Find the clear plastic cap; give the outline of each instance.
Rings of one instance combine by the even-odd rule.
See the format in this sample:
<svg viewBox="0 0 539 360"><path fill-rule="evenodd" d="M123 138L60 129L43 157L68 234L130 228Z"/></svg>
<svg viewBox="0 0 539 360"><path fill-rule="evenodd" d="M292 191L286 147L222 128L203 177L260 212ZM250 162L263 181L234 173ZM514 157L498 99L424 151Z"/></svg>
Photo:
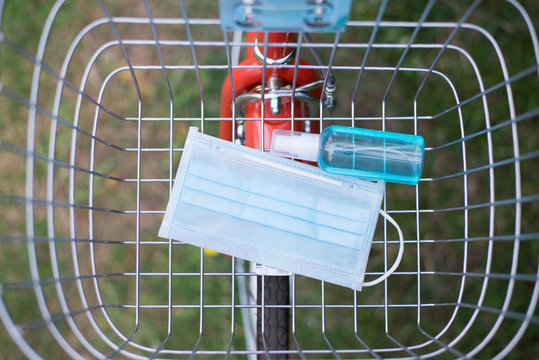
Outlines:
<svg viewBox="0 0 539 360"><path fill-rule="evenodd" d="M270 152L276 155L310 161L317 161L319 152L320 145L319 134L315 134L285 130L274 130L273 132Z"/></svg>

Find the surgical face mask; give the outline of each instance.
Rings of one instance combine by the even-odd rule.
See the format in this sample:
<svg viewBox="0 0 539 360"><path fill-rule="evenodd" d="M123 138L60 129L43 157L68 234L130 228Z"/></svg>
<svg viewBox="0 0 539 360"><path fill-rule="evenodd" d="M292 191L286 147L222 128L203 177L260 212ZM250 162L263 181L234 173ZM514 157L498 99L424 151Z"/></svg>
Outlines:
<svg viewBox="0 0 539 360"><path fill-rule="evenodd" d="M186 143L159 235L269 266L282 270L323 280L357 290L362 289L368 257L384 191L384 183L331 175L315 167L279 157L199 133L196 128L190 128ZM397 263L386 274L370 284L379 282L396 268ZM397 260L402 256L402 245Z"/></svg>

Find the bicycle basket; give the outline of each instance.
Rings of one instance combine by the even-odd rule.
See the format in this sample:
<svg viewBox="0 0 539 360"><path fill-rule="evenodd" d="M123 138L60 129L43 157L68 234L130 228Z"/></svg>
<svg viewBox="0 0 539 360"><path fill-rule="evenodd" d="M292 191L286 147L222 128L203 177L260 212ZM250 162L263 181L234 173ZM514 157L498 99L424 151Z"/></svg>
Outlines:
<svg viewBox="0 0 539 360"><path fill-rule="evenodd" d="M254 344L246 313L273 305L253 302L255 270L240 266L242 261L156 237L189 126L198 126L202 132L217 135L219 121L261 120L219 117L219 94L224 78L252 45L244 34L221 31L217 1L96 0L0 1L0 289L0 353L33 358L303 358L533 358L539 353L538 278L539 159L538 115L539 44L535 27L539 14L537 1L494 1L354 1L344 33L301 35L293 46L310 65L258 65L314 68L326 79L330 72L336 81L336 109L293 121L353 126L423 135L427 144L422 178L418 186L387 184L383 209L393 216L404 232L405 250L400 268L381 284L358 292L299 276L291 276L288 349L276 350ZM366 281L382 274L393 260L399 246L395 229L380 218L369 259Z"/></svg>

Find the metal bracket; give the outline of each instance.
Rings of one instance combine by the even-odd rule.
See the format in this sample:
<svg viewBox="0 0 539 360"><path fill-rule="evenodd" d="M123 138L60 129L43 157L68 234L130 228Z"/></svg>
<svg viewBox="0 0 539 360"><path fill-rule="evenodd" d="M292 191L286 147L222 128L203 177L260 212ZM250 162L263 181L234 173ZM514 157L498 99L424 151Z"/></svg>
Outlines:
<svg viewBox="0 0 539 360"><path fill-rule="evenodd" d="M261 264L256 263L256 267L255 272L257 275L274 276L290 276L294 274L289 272L288 272L277 269Z"/></svg>
<svg viewBox="0 0 539 360"><path fill-rule="evenodd" d="M344 32L351 7L352 0L219 0L222 31L233 31L237 30L248 31L325 32Z"/></svg>

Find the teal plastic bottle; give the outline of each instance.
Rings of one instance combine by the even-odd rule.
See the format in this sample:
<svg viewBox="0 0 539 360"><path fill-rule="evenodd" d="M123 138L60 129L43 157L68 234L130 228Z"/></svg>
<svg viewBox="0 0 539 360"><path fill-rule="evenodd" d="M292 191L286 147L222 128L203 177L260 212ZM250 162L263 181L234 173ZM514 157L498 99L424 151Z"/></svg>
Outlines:
<svg viewBox="0 0 539 360"><path fill-rule="evenodd" d="M287 157L317 162L320 168L329 173L358 177L371 180L379 180L404 184L415 185L419 182L423 165L425 143L422 136L334 125L327 128L319 135L315 134L283 130L274 130L272 138L271 153Z"/></svg>

